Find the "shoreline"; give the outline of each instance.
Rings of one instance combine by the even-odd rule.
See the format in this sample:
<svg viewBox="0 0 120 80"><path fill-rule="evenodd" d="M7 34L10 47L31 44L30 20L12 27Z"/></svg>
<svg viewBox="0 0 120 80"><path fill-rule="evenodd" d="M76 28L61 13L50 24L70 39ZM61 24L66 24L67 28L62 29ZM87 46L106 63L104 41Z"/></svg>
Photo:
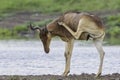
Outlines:
<svg viewBox="0 0 120 80"><path fill-rule="evenodd" d="M98 78L95 78L95 74L91 74L83 73L79 75L73 74L66 77L64 77L60 75L50 75L52 74L44 75L0 75L0 80L120 80L120 73L116 73L103 75Z"/></svg>

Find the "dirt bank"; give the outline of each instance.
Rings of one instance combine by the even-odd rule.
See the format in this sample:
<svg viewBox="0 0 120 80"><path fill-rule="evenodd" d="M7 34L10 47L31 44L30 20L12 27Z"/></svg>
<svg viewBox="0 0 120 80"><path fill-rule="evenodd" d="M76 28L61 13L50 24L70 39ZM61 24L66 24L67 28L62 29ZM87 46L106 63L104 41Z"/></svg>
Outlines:
<svg viewBox="0 0 120 80"><path fill-rule="evenodd" d="M16 13L12 13L12 15L10 15L4 18L0 19L0 27L7 28L11 28L17 25L27 23L25 22L33 21L34 22L43 20L48 19L53 19L61 14L59 13L45 14L38 12L18 12ZM120 10L107 10L105 11L92 11L89 13L95 14L99 16L114 15L115 15L120 13Z"/></svg>
<svg viewBox="0 0 120 80"><path fill-rule="evenodd" d="M112 74L106 75L104 75L99 78L96 79L94 76L96 75L94 74L88 74L74 75L70 75L66 77L64 77L57 75L39 75L35 76L31 75L27 76L0 76L0 80L120 80L120 74L116 73Z"/></svg>
<svg viewBox="0 0 120 80"><path fill-rule="evenodd" d="M56 15L50 14L44 14L37 12L19 12L15 13L13 15L13 13L10 15L6 17L1 19L0 22L0 27L7 28L12 28L16 26L17 25L26 23L30 21L35 22L47 19L55 18L57 15L56 13Z"/></svg>

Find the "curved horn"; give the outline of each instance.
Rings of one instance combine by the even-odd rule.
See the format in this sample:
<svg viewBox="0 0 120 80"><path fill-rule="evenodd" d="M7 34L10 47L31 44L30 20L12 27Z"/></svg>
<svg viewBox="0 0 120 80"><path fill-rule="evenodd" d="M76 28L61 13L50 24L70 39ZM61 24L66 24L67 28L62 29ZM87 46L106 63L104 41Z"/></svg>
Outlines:
<svg viewBox="0 0 120 80"><path fill-rule="evenodd" d="M30 23L28 27L32 30L37 30L41 31L40 27L38 26L34 27L30 21Z"/></svg>

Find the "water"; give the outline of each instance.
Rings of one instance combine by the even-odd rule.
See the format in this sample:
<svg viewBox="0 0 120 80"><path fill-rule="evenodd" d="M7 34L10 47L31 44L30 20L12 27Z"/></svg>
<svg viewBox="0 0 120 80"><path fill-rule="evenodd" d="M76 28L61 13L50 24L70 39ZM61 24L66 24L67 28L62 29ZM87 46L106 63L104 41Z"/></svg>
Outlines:
<svg viewBox="0 0 120 80"><path fill-rule="evenodd" d="M42 43L39 41L35 41L15 40L3 41L5 40L1 41L0 42L0 75L37 75L50 74L61 75L64 70L65 59L64 56L64 42L63 42L59 40L53 40L51 44L51 50L49 54L46 54L43 49ZM80 43L80 41L76 41L74 46L72 58L71 63L71 70L70 74L74 74L89 73L96 73L98 69L99 63L99 55L96 49L93 45L89 44ZM103 74L120 73L120 46L104 46L105 54L106 52L105 56L103 68Z"/></svg>

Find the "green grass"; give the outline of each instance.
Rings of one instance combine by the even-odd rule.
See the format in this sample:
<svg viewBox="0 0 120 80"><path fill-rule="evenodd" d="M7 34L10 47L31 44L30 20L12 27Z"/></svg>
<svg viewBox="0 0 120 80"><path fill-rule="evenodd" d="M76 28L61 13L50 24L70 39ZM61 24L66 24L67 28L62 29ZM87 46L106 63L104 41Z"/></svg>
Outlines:
<svg viewBox="0 0 120 80"><path fill-rule="evenodd" d="M85 11L96 11L113 10L120 9L120 0L89 0L1 0L0 3L0 20L1 20L7 16L11 15L16 12L20 11L24 11L35 12L35 11L45 13L51 13L58 12L63 13L70 10ZM106 16L105 19L105 23L107 28L106 29L106 41L109 41L110 44L120 44L120 36L119 38L120 30L120 15L114 15L110 16ZM7 39L12 37L13 38L18 38L22 36L17 35L23 31L27 31L26 24L22 24L24 25L19 25L15 26L15 28L11 30L7 29L4 29L4 31L1 27L0 32L0 39ZM43 26L47 23L51 21L52 20L45 20L43 21L34 23L42 26Z"/></svg>
<svg viewBox="0 0 120 80"><path fill-rule="evenodd" d="M108 41L106 42L113 45L114 44L118 45L119 43L120 45L120 35L119 37L120 33L120 15L116 15L112 16L106 16L105 19L106 34L105 41ZM30 37L22 35L23 32L29 32L29 29L27 27L28 23L24 24L15 26L14 27L13 29L8 29L6 28L2 29L4 28L0 28L0 39L30 39ZM34 25L38 25L42 27L44 27L44 25L49 23L50 22L52 21L49 19L47 19L39 22L35 22ZM33 37L37 37L35 36L37 35L38 38L38 34L37 34L33 34L36 35Z"/></svg>
<svg viewBox="0 0 120 80"><path fill-rule="evenodd" d="M7 28L0 28L0 39L27 39L31 37L28 36L24 36L26 35L23 33L30 34L29 31L30 33L30 29L26 26L30 23L27 23L25 24L14 26L15 27L11 29ZM48 19L38 22L32 23L35 25L39 25L41 27L45 27L43 26L51 21L50 19ZM34 37L36 37L36 33L35 32ZM31 38L32 39L32 36Z"/></svg>
<svg viewBox="0 0 120 80"><path fill-rule="evenodd" d="M25 1L21 0L1 0L0 3L0 10L1 14L3 12L9 12L24 11L33 11L48 12L48 13L55 12L62 12L70 10L88 11L103 10L119 9L120 7L120 0L114 0L116 1L110 0L23 0Z"/></svg>
<svg viewBox="0 0 120 80"><path fill-rule="evenodd" d="M120 35L119 37L120 33L120 15L115 15L113 16L106 16L105 18L106 36L105 41L107 41L107 43L112 44L120 44ZM29 32L29 29L27 27L28 23L26 24L18 25L16 26L12 29L8 29L4 28L6 29L0 28L0 36L1 34L0 39L26 39L30 38L23 35L20 35L24 32ZM47 24L52 21L49 19L47 19L39 22L35 22L34 25L38 25L42 27L46 24ZM35 36L33 37L36 37L36 34L34 34Z"/></svg>
<svg viewBox="0 0 120 80"><path fill-rule="evenodd" d="M105 24L106 30L106 41L108 41L108 43L113 44L120 44L120 13L119 15L109 16L108 15L105 19L105 23L106 25Z"/></svg>

